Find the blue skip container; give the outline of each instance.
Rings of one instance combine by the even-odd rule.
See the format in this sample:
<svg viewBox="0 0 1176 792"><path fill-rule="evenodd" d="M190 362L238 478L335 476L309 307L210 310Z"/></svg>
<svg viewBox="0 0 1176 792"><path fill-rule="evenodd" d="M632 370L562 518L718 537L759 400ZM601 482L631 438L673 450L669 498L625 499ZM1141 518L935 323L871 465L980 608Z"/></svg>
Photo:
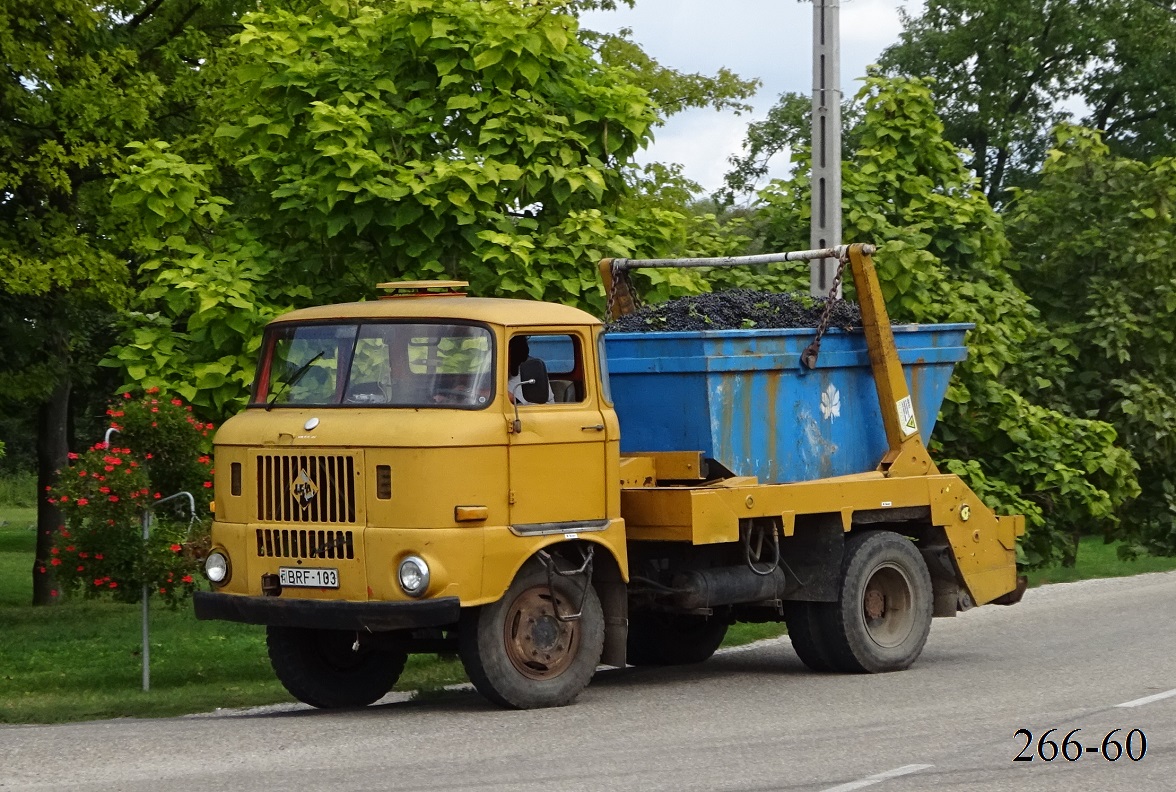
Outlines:
<svg viewBox="0 0 1176 792"><path fill-rule="evenodd" d="M648 333L611 333L605 337L612 394L621 425L621 453L660 451L701 451L738 475L755 476L763 483L795 482L874 470L888 447L863 332L831 329L824 335L815 371L802 368L799 357L815 336L811 328ZM967 358L964 337L971 324L892 325L922 439L927 443L956 363Z"/></svg>

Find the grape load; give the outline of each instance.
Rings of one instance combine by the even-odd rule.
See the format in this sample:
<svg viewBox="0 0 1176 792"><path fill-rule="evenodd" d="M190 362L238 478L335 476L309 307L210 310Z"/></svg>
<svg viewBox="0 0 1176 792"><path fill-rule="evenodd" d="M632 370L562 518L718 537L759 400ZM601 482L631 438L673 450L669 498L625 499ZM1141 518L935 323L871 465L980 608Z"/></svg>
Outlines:
<svg viewBox="0 0 1176 792"><path fill-rule="evenodd" d="M675 299L661 304L644 307L634 313L623 316L606 325L606 332L660 332L781 328L808 328L817 326L828 298L816 298L800 293L763 292L746 289L733 289ZM860 307L855 303L839 299L833 306L829 327L857 327L861 325Z"/></svg>

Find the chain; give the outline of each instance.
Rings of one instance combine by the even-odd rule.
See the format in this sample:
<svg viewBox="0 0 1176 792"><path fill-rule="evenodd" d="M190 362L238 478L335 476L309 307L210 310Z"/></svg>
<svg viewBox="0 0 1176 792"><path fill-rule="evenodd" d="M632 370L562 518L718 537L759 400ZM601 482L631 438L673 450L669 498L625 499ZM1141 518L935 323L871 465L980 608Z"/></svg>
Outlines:
<svg viewBox="0 0 1176 792"><path fill-rule="evenodd" d="M804 367L811 370L815 368L819 354L821 341L830 323L833 311L840 299L838 295L845 267L848 260L846 256L842 256L839 261L828 297L826 299L826 304L816 328L816 335L814 339L801 355L801 362Z"/></svg>
<svg viewBox="0 0 1176 792"><path fill-rule="evenodd" d="M614 320L613 309L616 297L617 281L619 269L614 260L611 264L611 276L608 291L606 295L606 304L605 323L610 322Z"/></svg>

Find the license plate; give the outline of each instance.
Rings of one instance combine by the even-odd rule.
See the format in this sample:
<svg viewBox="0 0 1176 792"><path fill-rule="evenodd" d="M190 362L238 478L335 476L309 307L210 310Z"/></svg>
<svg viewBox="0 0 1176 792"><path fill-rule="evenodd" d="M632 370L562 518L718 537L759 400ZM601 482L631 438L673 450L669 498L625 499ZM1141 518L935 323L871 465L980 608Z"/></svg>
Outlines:
<svg viewBox="0 0 1176 792"><path fill-rule="evenodd" d="M281 585L290 587L339 588L339 577L337 568L318 568L280 567L279 572Z"/></svg>

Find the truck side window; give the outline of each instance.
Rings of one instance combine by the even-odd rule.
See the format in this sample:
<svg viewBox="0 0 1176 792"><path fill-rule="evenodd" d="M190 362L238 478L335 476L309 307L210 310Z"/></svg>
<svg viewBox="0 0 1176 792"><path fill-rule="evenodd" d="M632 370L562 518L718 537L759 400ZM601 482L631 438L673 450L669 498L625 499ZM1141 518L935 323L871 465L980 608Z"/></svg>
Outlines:
<svg viewBox="0 0 1176 792"><path fill-rule="evenodd" d="M583 402L586 397L583 358L579 337L567 334L528 335L530 355L543 361L547 368L552 396L555 403L574 403Z"/></svg>

